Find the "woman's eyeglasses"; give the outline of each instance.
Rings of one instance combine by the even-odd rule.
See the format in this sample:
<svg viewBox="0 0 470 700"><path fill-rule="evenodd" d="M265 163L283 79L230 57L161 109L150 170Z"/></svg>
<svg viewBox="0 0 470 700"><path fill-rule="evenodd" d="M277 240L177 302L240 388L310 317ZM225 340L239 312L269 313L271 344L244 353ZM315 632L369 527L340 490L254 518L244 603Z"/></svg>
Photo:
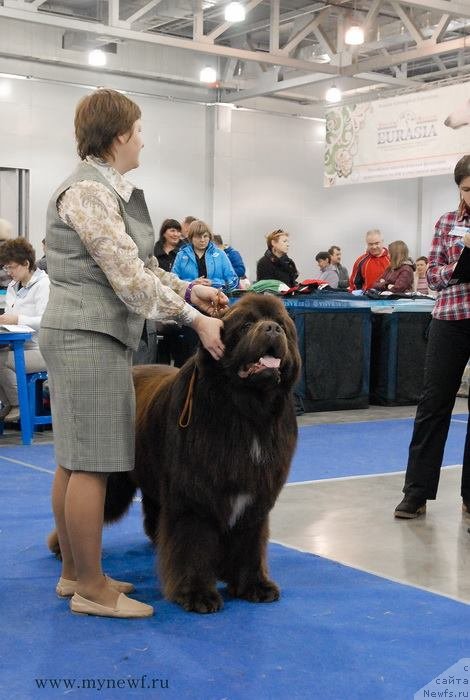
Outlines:
<svg viewBox="0 0 470 700"><path fill-rule="evenodd" d="M5 272L9 273L13 271L19 267L19 264L10 264L2 267L2 268Z"/></svg>

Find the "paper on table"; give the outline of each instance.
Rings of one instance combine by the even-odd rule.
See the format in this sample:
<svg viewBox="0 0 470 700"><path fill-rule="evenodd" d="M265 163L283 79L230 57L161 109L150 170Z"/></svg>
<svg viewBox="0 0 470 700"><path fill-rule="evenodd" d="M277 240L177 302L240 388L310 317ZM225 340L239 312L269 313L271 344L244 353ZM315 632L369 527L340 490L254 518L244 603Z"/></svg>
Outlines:
<svg viewBox="0 0 470 700"><path fill-rule="evenodd" d="M9 332L15 332L19 333L34 332L34 329L26 325L2 324L0 324L0 330L5 330Z"/></svg>

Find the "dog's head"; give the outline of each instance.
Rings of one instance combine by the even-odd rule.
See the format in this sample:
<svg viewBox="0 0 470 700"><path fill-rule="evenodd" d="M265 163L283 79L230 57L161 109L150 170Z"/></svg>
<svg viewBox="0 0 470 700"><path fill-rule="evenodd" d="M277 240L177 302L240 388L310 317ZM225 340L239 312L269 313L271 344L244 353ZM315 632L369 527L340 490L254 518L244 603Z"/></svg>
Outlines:
<svg viewBox="0 0 470 700"><path fill-rule="evenodd" d="M280 385L285 389L290 389L297 379L300 369L300 357L298 349L296 332L294 324L288 315L282 302L272 295L247 294L232 306L223 318L224 325L223 336L225 347L224 356L219 362L221 368L231 381L254 389L265 390Z"/></svg>

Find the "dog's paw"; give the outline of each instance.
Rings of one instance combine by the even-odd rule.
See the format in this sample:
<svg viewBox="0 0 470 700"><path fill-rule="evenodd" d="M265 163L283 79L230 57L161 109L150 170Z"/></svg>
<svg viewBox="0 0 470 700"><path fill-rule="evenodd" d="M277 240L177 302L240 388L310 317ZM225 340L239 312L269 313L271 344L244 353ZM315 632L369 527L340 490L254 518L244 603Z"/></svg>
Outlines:
<svg viewBox="0 0 470 700"><path fill-rule="evenodd" d="M229 587L229 594L234 597L242 598L251 602L272 602L277 601L280 597L280 590L275 583L269 580L259 581L248 584L243 587Z"/></svg>
<svg viewBox="0 0 470 700"><path fill-rule="evenodd" d="M217 591L190 591L189 592L176 594L172 600L183 607L187 612L210 613L216 612L223 608L223 599Z"/></svg>

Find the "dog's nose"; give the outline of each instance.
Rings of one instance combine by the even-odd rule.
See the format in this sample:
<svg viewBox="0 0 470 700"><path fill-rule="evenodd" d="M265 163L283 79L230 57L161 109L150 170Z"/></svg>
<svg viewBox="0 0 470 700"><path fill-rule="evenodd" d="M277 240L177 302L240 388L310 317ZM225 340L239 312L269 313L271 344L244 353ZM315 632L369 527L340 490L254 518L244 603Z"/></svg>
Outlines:
<svg viewBox="0 0 470 700"><path fill-rule="evenodd" d="M263 328L264 332L268 335L273 338L282 333L282 329L280 325L279 324L275 322L268 321L264 323Z"/></svg>

